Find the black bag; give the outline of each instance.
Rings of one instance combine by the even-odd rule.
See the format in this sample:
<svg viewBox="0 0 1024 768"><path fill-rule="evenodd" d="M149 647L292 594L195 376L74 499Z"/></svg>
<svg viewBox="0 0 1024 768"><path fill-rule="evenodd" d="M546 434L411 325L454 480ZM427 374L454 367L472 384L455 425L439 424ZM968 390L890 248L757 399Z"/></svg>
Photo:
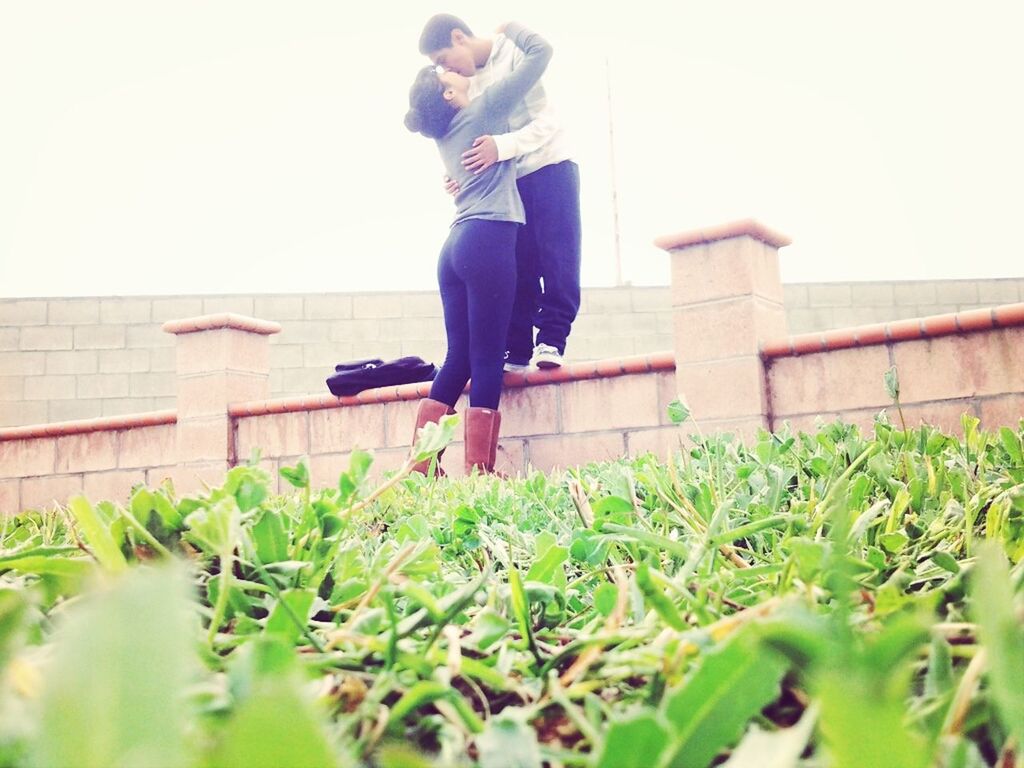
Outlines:
<svg viewBox="0 0 1024 768"><path fill-rule="evenodd" d="M366 389L433 380L437 372L436 366L416 356L408 356L385 362L379 359L367 359L340 363L335 366L335 372L325 380L332 394L339 397L355 395Z"/></svg>

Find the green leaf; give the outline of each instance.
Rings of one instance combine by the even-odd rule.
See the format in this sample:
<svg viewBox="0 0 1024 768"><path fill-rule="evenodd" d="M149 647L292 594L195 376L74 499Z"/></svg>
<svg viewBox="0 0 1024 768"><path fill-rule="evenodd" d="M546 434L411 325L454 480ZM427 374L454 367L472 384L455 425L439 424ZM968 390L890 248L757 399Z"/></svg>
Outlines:
<svg viewBox="0 0 1024 768"><path fill-rule="evenodd" d="M34 747L37 765L100 768L121 765L183 766L192 765L185 744L184 690L196 665L193 647L195 622L188 600L188 578L177 568L160 568L133 571L110 587L88 595L69 609L54 644L52 664L48 664L41 706L41 726Z"/></svg>
<svg viewBox="0 0 1024 768"><path fill-rule="evenodd" d="M648 710L614 721L609 727L602 744L596 763L594 768L650 768L659 764L662 755L669 743L669 732L652 710Z"/></svg>
<svg viewBox="0 0 1024 768"><path fill-rule="evenodd" d="M1020 437L1006 426L1000 428L1000 440L1004 448L1007 452L1010 458L1016 465L1020 465L1024 464L1024 449Z"/></svg>
<svg viewBox="0 0 1024 768"><path fill-rule="evenodd" d="M420 429L413 449L414 459L418 461L424 461L432 457L449 445L455 436L455 429L461 419L456 415L445 415L436 423L428 423Z"/></svg>
<svg viewBox="0 0 1024 768"><path fill-rule="evenodd" d="M817 714L817 708L813 706L807 709L796 725L773 732L762 731L757 725L753 726L721 768L795 768L811 737Z"/></svg>
<svg viewBox="0 0 1024 768"><path fill-rule="evenodd" d="M108 527L101 521L94 508L84 496L74 496L69 502L69 509L81 531L84 539L101 565L107 570L115 573L124 571L127 567L127 563L117 543L112 536Z"/></svg>
<svg viewBox="0 0 1024 768"><path fill-rule="evenodd" d="M618 588L613 584L606 582L597 587L593 593L593 600L595 608L605 617L610 616L616 605L618 598Z"/></svg>
<svg viewBox="0 0 1024 768"><path fill-rule="evenodd" d="M268 618L265 631L269 634L279 635L290 643L295 643L308 622L310 610L316 595L313 589L292 589L281 591L279 600Z"/></svg>
<svg viewBox="0 0 1024 768"><path fill-rule="evenodd" d="M488 721L483 732L476 738L480 768L541 768L542 763L535 730L526 721L525 714L517 708L509 707Z"/></svg>
<svg viewBox="0 0 1024 768"><path fill-rule="evenodd" d="M891 400L898 401L900 394L900 390L897 366L893 366L885 372L883 376L886 393Z"/></svg>
<svg viewBox="0 0 1024 768"><path fill-rule="evenodd" d="M999 719L1007 730L1015 736L1018 744L1024 744L1024 630L1016 614L1009 570L1002 552L992 541L979 545L971 592L973 611L980 630L980 636L988 657L988 682Z"/></svg>
<svg viewBox="0 0 1024 768"><path fill-rule="evenodd" d="M283 561L289 559L288 546L288 539L283 527L280 514L274 511L266 511L252 528L252 536L258 559L265 564Z"/></svg>
<svg viewBox="0 0 1024 768"><path fill-rule="evenodd" d="M909 537L902 532L896 531L897 532L886 533L879 536L878 540L883 549L893 554L897 554L903 550L910 541Z"/></svg>
<svg viewBox="0 0 1024 768"><path fill-rule="evenodd" d="M28 602L23 592L10 589L0 589L0 673L2 673L24 629L24 620L28 611Z"/></svg>
<svg viewBox="0 0 1024 768"><path fill-rule="evenodd" d="M507 634L510 624L500 613L488 607L481 610L473 620L473 632L468 639L481 650L485 650L494 643L503 638Z"/></svg>
<svg viewBox="0 0 1024 768"><path fill-rule="evenodd" d="M752 632L742 630L731 639L708 653L699 667L681 687L669 693L663 703L663 711L668 721L674 726L670 764L675 768L705 768L718 753L739 739L748 721L779 695L779 685L788 665L782 658L758 642Z"/></svg>
<svg viewBox="0 0 1024 768"><path fill-rule="evenodd" d="M338 760L328 742L323 727L309 703L300 694L298 685L290 675L274 674L257 682L250 697L241 703L232 719L225 725L221 738L209 762L210 768L280 768L286 766L315 768L338 765Z"/></svg>
<svg viewBox="0 0 1024 768"><path fill-rule="evenodd" d="M606 496L593 503L592 508L594 519L593 530L601 530L604 522L614 522L622 525L630 522L634 508L630 500L617 496Z"/></svg>
<svg viewBox="0 0 1024 768"><path fill-rule="evenodd" d="M281 467L279 471L280 476L296 488L308 488L310 483L308 468L304 459L300 459L295 467Z"/></svg>
<svg viewBox="0 0 1024 768"><path fill-rule="evenodd" d="M673 424L682 424L690 418L690 410L683 403L681 398L677 398L670 402L667 408L668 417Z"/></svg>
<svg viewBox="0 0 1024 768"><path fill-rule="evenodd" d="M651 569L646 562L642 562L637 566L636 581L646 601L666 624L677 631L683 631L689 627L680 613L678 608L665 592L665 579L661 574Z"/></svg>
<svg viewBox="0 0 1024 768"><path fill-rule="evenodd" d="M26 554L25 556L5 561L0 564L0 571L7 569L39 575L51 575L71 579L75 585L96 569L94 563L87 557L69 558Z"/></svg>
<svg viewBox="0 0 1024 768"><path fill-rule="evenodd" d="M536 581L551 584L555 583L556 571L564 577L564 571L560 567L569 557L569 548L553 545L548 547L543 556L534 561L525 577L525 581Z"/></svg>
<svg viewBox="0 0 1024 768"><path fill-rule="evenodd" d="M961 570L959 564L954 557L947 552L943 551L936 551L931 554L930 558L936 565L952 574L958 574Z"/></svg>

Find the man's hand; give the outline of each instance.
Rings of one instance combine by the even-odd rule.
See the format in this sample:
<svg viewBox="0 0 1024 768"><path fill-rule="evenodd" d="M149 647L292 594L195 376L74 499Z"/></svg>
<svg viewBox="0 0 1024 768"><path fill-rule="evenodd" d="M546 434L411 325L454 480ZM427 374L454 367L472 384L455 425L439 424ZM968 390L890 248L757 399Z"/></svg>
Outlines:
<svg viewBox="0 0 1024 768"><path fill-rule="evenodd" d="M496 143L493 137L488 134L475 139L471 149L462 154L462 166L476 175L498 162L498 152Z"/></svg>
<svg viewBox="0 0 1024 768"><path fill-rule="evenodd" d="M445 190L449 195L453 196L457 195L460 191L459 183L455 180L446 175L445 174L444 179Z"/></svg>

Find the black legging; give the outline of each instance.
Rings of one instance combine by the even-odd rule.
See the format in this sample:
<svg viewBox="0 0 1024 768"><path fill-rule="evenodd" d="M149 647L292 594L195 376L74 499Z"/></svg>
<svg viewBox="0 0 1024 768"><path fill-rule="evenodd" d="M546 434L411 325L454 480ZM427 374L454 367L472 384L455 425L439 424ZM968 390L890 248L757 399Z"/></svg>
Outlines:
<svg viewBox="0 0 1024 768"><path fill-rule="evenodd" d="M448 345L446 358L431 387L430 397L453 407L471 378L470 406L497 409L501 394L506 337L516 286L515 244L518 225L512 222L471 219L457 224L452 228L439 256L438 273Z"/></svg>

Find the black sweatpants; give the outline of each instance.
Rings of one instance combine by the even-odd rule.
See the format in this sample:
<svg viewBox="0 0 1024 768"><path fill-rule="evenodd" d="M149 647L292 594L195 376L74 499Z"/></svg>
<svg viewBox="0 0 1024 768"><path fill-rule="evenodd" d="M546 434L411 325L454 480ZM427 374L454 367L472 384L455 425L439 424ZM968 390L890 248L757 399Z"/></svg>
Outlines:
<svg viewBox="0 0 1024 768"><path fill-rule="evenodd" d="M515 247L518 224L512 222L471 219L454 225L441 251L438 264L438 274L448 346L445 360L431 387L430 398L454 406L470 379L470 403L472 407L498 408L502 384L505 345L516 287Z"/></svg>
<svg viewBox="0 0 1024 768"><path fill-rule="evenodd" d="M533 327L537 327L536 343L554 346L564 355L567 338L580 306L580 282L581 236L579 170L576 163L568 160L541 168L517 180L517 185L526 215L526 224L519 230L516 248L517 274L517 289L506 347L509 363L526 364L531 359L534 343Z"/></svg>

